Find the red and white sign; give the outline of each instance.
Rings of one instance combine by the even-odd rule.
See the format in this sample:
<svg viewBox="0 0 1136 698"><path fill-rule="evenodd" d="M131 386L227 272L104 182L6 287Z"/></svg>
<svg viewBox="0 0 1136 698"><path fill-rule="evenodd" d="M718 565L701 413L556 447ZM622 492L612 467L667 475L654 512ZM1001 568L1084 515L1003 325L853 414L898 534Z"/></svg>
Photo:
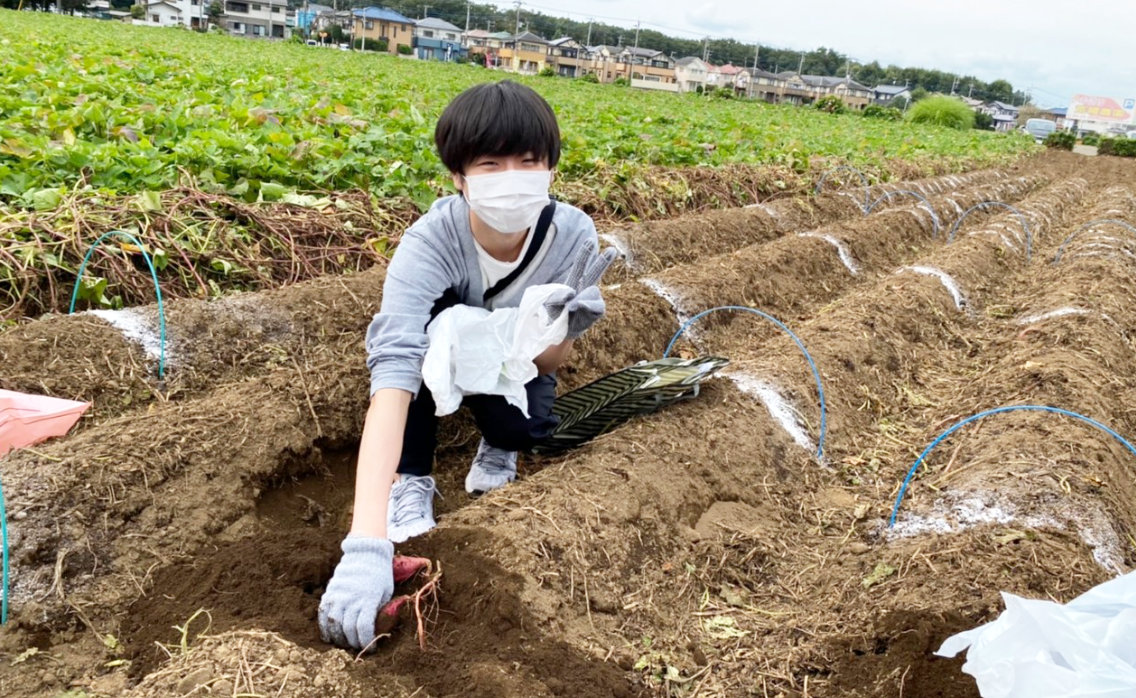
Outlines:
<svg viewBox="0 0 1136 698"><path fill-rule="evenodd" d="M1092 121L1116 124L1124 124L1133 122L1136 114L1132 99L1120 100L1109 97L1093 96L1079 94L1074 96L1068 109L1066 118L1081 121Z"/></svg>

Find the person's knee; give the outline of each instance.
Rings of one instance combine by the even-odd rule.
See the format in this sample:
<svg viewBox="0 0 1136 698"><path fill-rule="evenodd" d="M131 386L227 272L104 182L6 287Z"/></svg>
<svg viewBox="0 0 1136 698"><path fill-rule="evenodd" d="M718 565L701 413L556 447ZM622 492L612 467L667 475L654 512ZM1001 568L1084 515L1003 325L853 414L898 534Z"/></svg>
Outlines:
<svg viewBox="0 0 1136 698"><path fill-rule="evenodd" d="M551 414L557 382L554 375L540 375L526 386L529 418L518 408L509 404L502 396L475 396L467 399L467 404L473 411L484 439L490 446L509 451L530 451L536 445L551 435L559 420Z"/></svg>
<svg viewBox="0 0 1136 698"><path fill-rule="evenodd" d="M489 445L506 451L529 451L539 441L547 435L539 419L526 419L519 409L511 408L516 413L506 417L500 414L497 419L487 420L481 424L482 436Z"/></svg>

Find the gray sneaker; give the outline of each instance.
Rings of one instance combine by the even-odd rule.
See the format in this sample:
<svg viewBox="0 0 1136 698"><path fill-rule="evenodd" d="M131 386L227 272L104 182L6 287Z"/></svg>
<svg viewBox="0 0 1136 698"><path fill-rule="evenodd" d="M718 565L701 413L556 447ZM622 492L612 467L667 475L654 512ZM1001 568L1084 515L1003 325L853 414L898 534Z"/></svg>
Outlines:
<svg viewBox="0 0 1136 698"><path fill-rule="evenodd" d="M412 537L422 535L436 526L433 510L433 498L437 492L435 480L429 476L418 476L403 474L392 487L388 504L387 527L387 538L393 543L402 543Z"/></svg>
<svg viewBox="0 0 1136 698"><path fill-rule="evenodd" d="M467 492L476 496L503 487L515 479L517 468L517 457L516 452L507 451L490 446L482 439L465 482Z"/></svg>

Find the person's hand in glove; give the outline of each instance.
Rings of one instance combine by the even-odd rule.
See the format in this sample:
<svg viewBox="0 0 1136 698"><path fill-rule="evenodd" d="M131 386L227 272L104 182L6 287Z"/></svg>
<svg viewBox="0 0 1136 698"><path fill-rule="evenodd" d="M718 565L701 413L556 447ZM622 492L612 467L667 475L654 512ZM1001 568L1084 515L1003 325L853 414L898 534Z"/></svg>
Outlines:
<svg viewBox="0 0 1136 698"><path fill-rule="evenodd" d="M563 311L568 313L567 339L576 339L604 315L606 307L597 284L618 254L616 249L610 247L597 254L598 247L594 241L589 240L581 246L565 284L571 289L555 295L544 304L552 320L556 320Z"/></svg>
<svg viewBox="0 0 1136 698"><path fill-rule="evenodd" d="M318 621L323 641L360 650L368 646L374 640L376 619L379 611L390 599L394 592L393 563L394 546L388 539L348 536L342 543L343 556L338 564L319 605Z"/></svg>

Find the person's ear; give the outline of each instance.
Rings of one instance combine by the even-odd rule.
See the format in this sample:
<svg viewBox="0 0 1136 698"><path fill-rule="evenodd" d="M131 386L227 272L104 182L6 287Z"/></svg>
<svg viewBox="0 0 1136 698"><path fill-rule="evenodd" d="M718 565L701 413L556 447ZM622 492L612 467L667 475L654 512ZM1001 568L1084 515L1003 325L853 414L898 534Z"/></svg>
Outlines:
<svg viewBox="0 0 1136 698"><path fill-rule="evenodd" d="M463 184L462 186L463 175L458 172L451 172L452 180L455 187L459 193L464 193Z"/></svg>

